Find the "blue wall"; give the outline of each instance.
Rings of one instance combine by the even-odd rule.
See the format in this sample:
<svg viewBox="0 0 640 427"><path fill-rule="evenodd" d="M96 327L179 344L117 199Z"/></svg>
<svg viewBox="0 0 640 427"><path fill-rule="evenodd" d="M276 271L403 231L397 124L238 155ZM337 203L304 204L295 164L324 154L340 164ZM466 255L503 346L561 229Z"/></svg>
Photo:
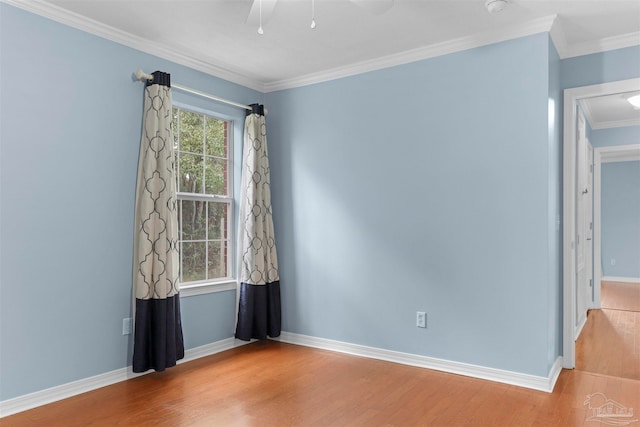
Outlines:
<svg viewBox="0 0 640 427"><path fill-rule="evenodd" d="M550 262L551 251L558 252L560 234L554 223L559 210L557 182L549 183L559 175L559 135L550 127L549 100L559 100L559 60L549 49L548 34L541 34L320 84L266 94L272 174L275 226L279 236L285 331L537 375L546 376L559 350L559 261ZM427 311L428 329L415 328L415 312Z"/></svg>
<svg viewBox="0 0 640 427"><path fill-rule="evenodd" d="M594 147L604 147L624 145L635 144L640 144L640 126L629 126L625 127L592 130L589 137L590 141Z"/></svg>
<svg viewBox="0 0 640 427"><path fill-rule="evenodd" d="M121 318L130 316L133 203L141 121L142 85L130 79L135 69L171 71L173 81L244 103L267 100L274 208L282 275L284 327L287 331L544 376L561 349L561 242L556 220L560 215L560 146L561 98L558 89L640 76L640 46L560 61L546 33L320 84L265 95L67 27L0 3L1 58L0 135L0 401L127 366L131 357L130 339L121 335ZM182 298L186 348L191 348L232 336L235 295L231 292ZM175 100L234 118L240 132L241 113L175 92ZM428 312L428 329L415 328L415 311ZM240 158L237 139L235 172Z"/></svg>
<svg viewBox="0 0 640 427"><path fill-rule="evenodd" d="M602 246L603 276L609 276L635 278L640 278L640 161L602 163L602 215L601 219L602 233ZM611 261L615 259L615 266Z"/></svg>
<svg viewBox="0 0 640 427"><path fill-rule="evenodd" d="M640 46L634 46L625 48L587 55L564 59L561 65L561 80L563 88L568 88L592 85L597 84L640 77Z"/></svg>
<svg viewBox="0 0 640 427"><path fill-rule="evenodd" d="M606 163L602 165L602 197L601 202L602 262L603 276L640 278L640 178L638 174L638 168L639 162L623 162L621 163ZM640 143L640 126L624 127L592 130L590 140L595 147L605 147L634 144ZM612 259L616 260L614 265L610 264Z"/></svg>
<svg viewBox="0 0 640 427"><path fill-rule="evenodd" d="M135 182L142 118L143 84L132 80L132 73L139 67L149 72L159 69L172 73L173 81L243 103L262 101L263 94L88 34L0 3L1 76L1 128L0 305L1 340L0 359L0 401L130 365L131 351L130 336L122 336L122 318L131 316L131 271ZM235 305L234 291L182 298L185 344L190 348L233 336ZM176 92L173 98L236 118L237 129L241 129L244 112L189 98ZM240 144L237 140L235 173L239 172Z"/></svg>

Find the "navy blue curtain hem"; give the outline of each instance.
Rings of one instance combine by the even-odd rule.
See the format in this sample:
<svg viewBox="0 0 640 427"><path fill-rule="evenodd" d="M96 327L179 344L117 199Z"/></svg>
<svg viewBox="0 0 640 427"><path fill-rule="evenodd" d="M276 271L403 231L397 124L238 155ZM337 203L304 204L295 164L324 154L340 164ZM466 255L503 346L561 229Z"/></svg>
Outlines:
<svg viewBox="0 0 640 427"><path fill-rule="evenodd" d="M136 299L135 326L133 364L133 372L144 372L150 369L157 371L163 371L167 368L175 366L178 360L184 358L184 346L180 312L180 298L178 294L164 299Z"/></svg>
<svg viewBox="0 0 640 427"><path fill-rule="evenodd" d="M276 337L280 336L281 330L281 310L280 287L279 281L275 281L264 285L253 285L242 282L240 288L239 309L235 337L242 340L247 341L254 339L264 340L268 337Z"/></svg>

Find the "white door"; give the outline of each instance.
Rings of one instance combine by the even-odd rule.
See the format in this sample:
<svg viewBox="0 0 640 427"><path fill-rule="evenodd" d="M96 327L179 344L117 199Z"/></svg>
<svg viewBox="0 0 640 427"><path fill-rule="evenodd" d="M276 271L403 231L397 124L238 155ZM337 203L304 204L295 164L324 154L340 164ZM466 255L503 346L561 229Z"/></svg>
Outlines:
<svg viewBox="0 0 640 427"><path fill-rule="evenodd" d="M585 215L586 219L585 224L585 245L584 247L586 252L585 261L587 288L586 286L587 309L594 308L594 276L593 271L594 249L593 243L594 227L593 209L594 205L594 149L588 139L586 140L587 156L587 194L585 194Z"/></svg>
<svg viewBox="0 0 640 427"><path fill-rule="evenodd" d="M574 333L574 339L578 337L586 321L587 310L591 305L591 295L589 283L588 262L589 253L588 248L591 244L589 229L589 201L592 191L589 187L589 162L588 145L586 135L586 123L583 114L578 114L577 141L577 184L576 241L576 265L577 269L576 288L576 315Z"/></svg>

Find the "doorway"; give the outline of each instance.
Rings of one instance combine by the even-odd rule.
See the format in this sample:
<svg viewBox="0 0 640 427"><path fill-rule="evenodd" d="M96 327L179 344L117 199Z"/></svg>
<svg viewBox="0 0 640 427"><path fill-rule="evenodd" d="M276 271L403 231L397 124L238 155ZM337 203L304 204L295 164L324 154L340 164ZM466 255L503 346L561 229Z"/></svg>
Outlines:
<svg viewBox="0 0 640 427"><path fill-rule="evenodd" d="M585 190L579 187L581 183L579 176L580 171L578 142L578 102L584 99L607 95L620 94L633 91L640 91L640 78L569 89L564 90L564 128L563 151L563 367L571 369L575 367L576 345L575 341L580 331L582 318L579 312L583 308L578 306L578 299L586 294L578 289L579 279L578 275L580 264L583 260L578 261L578 243L580 238L583 243L587 235L583 227L585 222L579 219L581 199L579 195ZM602 275L595 274L594 287L589 303L593 307L596 300L596 283ZM595 256L594 269L598 273L601 265ZM597 249L599 242L594 242Z"/></svg>
<svg viewBox="0 0 640 427"><path fill-rule="evenodd" d="M640 334L640 301L639 264L637 234L640 218L640 144L608 147L595 147L594 195L596 200L594 211L597 215L594 224L594 244L597 279L594 285L594 309L589 310L586 323L576 342L576 358L575 369L592 373L635 380L640 380L640 343L637 339ZM639 140L640 127L635 125L629 133L631 141ZM613 257L619 258L617 269L612 265ZM620 259L620 255L629 255L632 261Z"/></svg>
<svg viewBox="0 0 640 427"><path fill-rule="evenodd" d="M601 298L601 283L603 278L609 281L618 282L630 282L629 278L604 277L602 266L605 261L602 252L602 174L603 165L613 163L635 161L640 161L640 143L607 147L597 147L594 151L594 229L593 237L594 241L594 290L593 307L598 308L602 307Z"/></svg>

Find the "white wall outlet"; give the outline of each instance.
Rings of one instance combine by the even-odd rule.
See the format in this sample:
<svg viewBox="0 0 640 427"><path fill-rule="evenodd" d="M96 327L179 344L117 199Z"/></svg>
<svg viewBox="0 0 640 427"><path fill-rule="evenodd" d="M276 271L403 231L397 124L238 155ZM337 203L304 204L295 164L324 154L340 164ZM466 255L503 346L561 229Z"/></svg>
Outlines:
<svg viewBox="0 0 640 427"><path fill-rule="evenodd" d="M611 265L614 266L616 265L616 259L612 258L610 262Z"/></svg>
<svg viewBox="0 0 640 427"><path fill-rule="evenodd" d="M122 327L122 335L128 335L132 333L132 318L128 317L130 318L123 318Z"/></svg>
<svg viewBox="0 0 640 427"><path fill-rule="evenodd" d="M416 320L416 325L417 327L426 328L426 314L427 313L418 311L417 313Z"/></svg>

